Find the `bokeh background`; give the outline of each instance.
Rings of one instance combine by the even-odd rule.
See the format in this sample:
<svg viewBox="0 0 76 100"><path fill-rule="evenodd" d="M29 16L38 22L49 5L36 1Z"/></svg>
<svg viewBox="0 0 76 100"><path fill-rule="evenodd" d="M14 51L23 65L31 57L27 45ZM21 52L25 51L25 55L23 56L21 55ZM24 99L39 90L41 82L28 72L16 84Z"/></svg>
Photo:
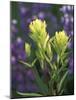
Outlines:
<svg viewBox="0 0 76 100"><path fill-rule="evenodd" d="M42 20L45 20L47 24L47 30L51 37L52 36L54 35L56 31L65 30L67 34L71 37L71 41L69 45L69 49L70 48L72 52L69 57L68 61L69 61L68 67L69 73L69 77L67 79L67 86L64 94L62 95L70 95L74 93L74 58L74 38L74 6L72 5L63 5L51 4L35 3L17 2L10 2L10 9L11 7L10 14L11 19L10 22L10 35L11 41L10 45L11 51L11 85L11 97L14 98L21 97L16 92L16 91L23 92L37 92L39 91L38 88L34 82L34 74L33 74L31 69L25 69L25 66L19 63L19 60L25 61L26 59L26 54L24 49L24 45L25 41L28 41L27 36L29 33L29 27L28 27L30 22L35 19L38 18Z"/></svg>

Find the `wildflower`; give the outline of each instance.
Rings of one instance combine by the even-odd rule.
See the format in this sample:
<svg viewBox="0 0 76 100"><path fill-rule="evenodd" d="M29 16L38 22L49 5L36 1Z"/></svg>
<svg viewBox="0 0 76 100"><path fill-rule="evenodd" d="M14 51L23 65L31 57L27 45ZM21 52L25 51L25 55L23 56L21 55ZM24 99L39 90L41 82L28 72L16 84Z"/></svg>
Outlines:
<svg viewBox="0 0 76 100"><path fill-rule="evenodd" d="M58 45L63 46L61 45L66 45L67 41L68 43L68 38L69 38L64 31L60 31L62 32L57 33L59 32L56 32L55 37L58 44Z"/></svg>
<svg viewBox="0 0 76 100"><path fill-rule="evenodd" d="M59 31L61 32L57 32L55 33L54 44L54 48L56 49L57 53L59 53L60 54L63 50L67 48L69 38L65 32L66 31Z"/></svg>
<svg viewBox="0 0 76 100"><path fill-rule="evenodd" d="M30 23L29 27L31 32L34 33L46 33L46 22L44 21L39 20L41 19L38 19L34 20L34 21Z"/></svg>
<svg viewBox="0 0 76 100"><path fill-rule="evenodd" d="M50 39L50 37L46 30L46 22L39 19L35 19L37 20L32 21L29 26L31 32L30 35L31 39L33 40L35 44L37 49L36 49L35 53L36 57L39 59L41 66L42 64L42 63L45 59L49 59L49 61L52 60L52 54L51 45L49 41Z"/></svg>
<svg viewBox="0 0 76 100"><path fill-rule="evenodd" d="M39 19L35 19L35 20L31 22L29 26L31 34L30 32L30 35L31 39L37 43L40 42L41 45L43 45L44 41L45 40L47 36L46 27L46 22Z"/></svg>

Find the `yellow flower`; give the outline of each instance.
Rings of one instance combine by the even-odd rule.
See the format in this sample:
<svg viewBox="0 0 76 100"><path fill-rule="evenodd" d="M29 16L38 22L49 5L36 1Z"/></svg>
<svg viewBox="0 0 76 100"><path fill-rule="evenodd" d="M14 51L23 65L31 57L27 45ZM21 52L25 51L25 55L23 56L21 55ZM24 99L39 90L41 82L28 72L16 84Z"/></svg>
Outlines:
<svg viewBox="0 0 76 100"><path fill-rule="evenodd" d="M67 43L69 38L66 34L65 31L61 31L59 32L60 33L56 32L55 36L57 44L61 46L66 44Z"/></svg>
<svg viewBox="0 0 76 100"><path fill-rule="evenodd" d="M46 22L39 19L35 19L34 21L31 22L29 26L31 33L30 33L30 36L34 42L35 41L38 44L38 42L40 43L41 46L43 46L44 45L44 42L46 40L47 35L50 36L47 34L47 32L46 32ZM46 46L46 45L44 47ZM47 41L46 42L47 42ZM46 43L45 43L46 44Z"/></svg>
<svg viewBox="0 0 76 100"><path fill-rule="evenodd" d="M37 50L36 55L40 61L40 59L44 60L45 58L45 56L46 54L51 61L52 57L50 56L52 56L52 52L50 42L49 41L50 37L46 30L46 22L39 19L35 19L37 20L32 21L29 26L31 32L30 35L31 38L35 43Z"/></svg>
<svg viewBox="0 0 76 100"><path fill-rule="evenodd" d="M57 32L55 33L55 38L54 38L54 47L56 49L57 53L61 54L62 51L64 50L65 52L66 49L68 44L69 37L67 36L67 34L65 33L65 31L60 31L60 32ZM65 50L64 49L65 49Z"/></svg>
<svg viewBox="0 0 76 100"><path fill-rule="evenodd" d="M38 19L34 20L34 21L30 23L29 27L31 32L34 33L38 33L36 32L41 33L45 33L46 31L46 25L45 21L41 21L40 19Z"/></svg>

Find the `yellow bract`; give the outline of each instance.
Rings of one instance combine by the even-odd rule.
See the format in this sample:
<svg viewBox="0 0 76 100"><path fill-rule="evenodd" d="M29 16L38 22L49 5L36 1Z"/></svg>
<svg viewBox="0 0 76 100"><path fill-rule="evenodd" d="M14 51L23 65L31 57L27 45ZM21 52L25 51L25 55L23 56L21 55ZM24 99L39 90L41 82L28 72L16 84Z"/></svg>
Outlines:
<svg viewBox="0 0 76 100"><path fill-rule="evenodd" d="M49 35L47 34L46 27L46 22L39 19L35 19L35 20L31 22L29 26L30 30L31 31L30 36L33 41L35 41L36 44L40 43L41 47L42 45L44 49L45 48L48 40L49 40ZM47 40L46 41L46 39L47 39ZM44 43L44 41L45 41L45 42Z"/></svg>
<svg viewBox="0 0 76 100"><path fill-rule="evenodd" d="M58 45L63 46L67 44L65 43L67 43L69 38L66 34L65 31L59 31L61 32L56 32L55 37L56 41Z"/></svg>
<svg viewBox="0 0 76 100"><path fill-rule="evenodd" d="M35 33L40 32L38 33L46 32L46 25L45 21L41 21L40 19L35 19L37 20L32 21L29 26L30 30L32 33Z"/></svg>
<svg viewBox="0 0 76 100"><path fill-rule="evenodd" d="M39 19L36 19L30 23L29 27L31 32L30 35L31 39L35 42L36 47L38 48L36 52L36 56L40 59L38 60L42 59L43 61L45 58L46 53L49 59L50 58L51 59L52 58L51 55L52 57L51 45L49 41L50 37L46 30L46 22Z"/></svg>

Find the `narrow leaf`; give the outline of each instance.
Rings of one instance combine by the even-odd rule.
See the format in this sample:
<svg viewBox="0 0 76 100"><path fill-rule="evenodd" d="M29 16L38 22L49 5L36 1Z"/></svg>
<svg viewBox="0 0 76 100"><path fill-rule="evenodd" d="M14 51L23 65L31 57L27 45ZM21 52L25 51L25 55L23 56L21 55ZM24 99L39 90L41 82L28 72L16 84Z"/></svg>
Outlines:
<svg viewBox="0 0 76 100"><path fill-rule="evenodd" d="M43 95L36 93L25 93L17 92L18 94L24 96L28 97L32 97L35 96L33 97L39 96L43 96Z"/></svg>
<svg viewBox="0 0 76 100"><path fill-rule="evenodd" d="M25 65L26 65L26 66L31 68L32 66L32 65L23 61L18 61L21 63Z"/></svg>
<svg viewBox="0 0 76 100"><path fill-rule="evenodd" d="M65 91L64 90L60 90L62 91L58 94L61 95L63 95L61 94Z"/></svg>
<svg viewBox="0 0 76 100"><path fill-rule="evenodd" d="M31 53L31 47L29 43L25 43L25 47L26 55L29 57Z"/></svg>
<svg viewBox="0 0 76 100"><path fill-rule="evenodd" d="M63 85L63 83L65 80L68 74L68 71L66 71L61 80L58 86L58 92L60 92Z"/></svg>
<svg viewBox="0 0 76 100"><path fill-rule="evenodd" d="M36 64L37 59L38 58L34 59L33 63L32 61L32 66L34 66L35 62Z"/></svg>
<svg viewBox="0 0 76 100"><path fill-rule="evenodd" d="M45 58L48 64L50 65L51 69L53 69L53 66L50 61L48 57L45 55Z"/></svg>

